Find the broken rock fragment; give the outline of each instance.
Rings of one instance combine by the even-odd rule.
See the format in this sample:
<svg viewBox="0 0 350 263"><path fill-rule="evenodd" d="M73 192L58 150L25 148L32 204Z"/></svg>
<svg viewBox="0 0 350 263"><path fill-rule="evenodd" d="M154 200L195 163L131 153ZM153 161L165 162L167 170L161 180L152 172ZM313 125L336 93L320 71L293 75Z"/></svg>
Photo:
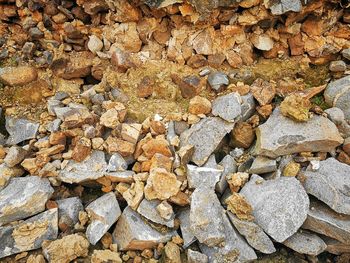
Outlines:
<svg viewBox="0 0 350 263"><path fill-rule="evenodd" d="M188 263L208 263L208 256L197 251L191 250L192 249L188 249L187 254L187 259Z"/></svg>
<svg viewBox="0 0 350 263"><path fill-rule="evenodd" d="M272 14L275 15L280 15L290 11L295 12L300 12L302 8L302 6L300 0L278 0L276 1L270 0L268 1L267 2L267 7L270 9Z"/></svg>
<svg viewBox="0 0 350 263"><path fill-rule="evenodd" d="M277 170L277 165L276 160L271 159L261 156L259 156L254 159L254 160L251 167L250 166L249 172L253 174L261 174L266 173L273 172Z"/></svg>
<svg viewBox="0 0 350 263"><path fill-rule="evenodd" d="M221 169L210 168L204 167L199 167L192 165L187 165L187 173L188 187L191 188L201 188L214 189L216 184L219 180L222 174L223 170Z"/></svg>
<svg viewBox="0 0 350 263"><path fill-rule="evenodd" d="M91 263L110 263L108 262L117 263L121 263L123 262L118 252L112 251L107 249L105 250L94 250L92 255L91 258Z"/></svg>
<svg viewBox="0 0 350 263"><path fill-rule="evenodd" d="M39 123L37 123L24 119L18 119L11 117L7 116L6 119L6 129L10 136L7 140L7 144L12 145L13 145L17 144L26 140L35 138L39 128Z"/></svg>
<svg viewBox="0 0 350 263"><path fill-rule="evenodd" d="M28 66L21 66L17 67L5 67L0 69L0 82L1 82L6 85L13 86L22 86L31 82L37 79L38 75L37 71L34 67Z"/></svg>
<svg viewBox="0 0 350 263"><path fill-rule="evenodd" d="M289 238L283 242L284 245L301 254L304 254L316 256L321 253L325 250L327 246L323 240L315 234L305 231L301 231L296 233Z"/></svg>
<svg viewBox="0 0 350 263"><path fill-rule="evenodd" d="M235 92L233 92L226 95L220 96L215 99L212 104L212 113L214 116L218 116L225 120L229 122L233 122L240 117L241 113L241 99L239 94Z"/></svg>
<svg viewBox="0 0 350 263"><path fill-rule="evenodd" d="M27 153L28 152L21 147L16 146L12 146L9 150L5 158L4 159L5 164L9 167L13 167L23 161Z"/></svg>
<svg viewBox="0 0 350 263"><path fill-rule="evenodd" d="M72 197L70 198L69 198L58 200L56 202L58 206L59 216L59 226L62 231L65 231L68 227L72 228L79 220L79 212L84 210L84 208L80 198L76 197Z"/></svg>
<svg viewBox="0 0 350 263"><path fill-rule="evenodd" d="M196 241L196 237L193 234L191 230L190 215L190 208L188 207L179 212L178 217L180 221L180 227L182 235L183 240L184 240L183 244L183 248L186 248Z"/></svg>
<svg viewBox="0 0 350 263"><path fill-rule="evenodd" d="M225 86L229 85L229 81L228 77L225 73L221 72L214 72L210 73L207 80L211 88L217 92L218 92L222 91L225 87Z"/></svg>

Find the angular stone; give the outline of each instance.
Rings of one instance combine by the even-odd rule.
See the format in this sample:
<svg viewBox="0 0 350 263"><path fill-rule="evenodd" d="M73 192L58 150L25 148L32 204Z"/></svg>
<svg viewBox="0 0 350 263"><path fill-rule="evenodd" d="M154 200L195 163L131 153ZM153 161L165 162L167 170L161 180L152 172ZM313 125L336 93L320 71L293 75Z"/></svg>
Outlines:
<svg viewBox="0 0 350 263"><path fill-rule="evenodd" d="M79 213L80 211L84 211L84 208L80 198L76 197L70 197L72 198L67 198L59 200L55 200L58 206L59 217L58 221L60 229L63 231L67 228L72 228L79 220Z"/></svg>
<svg viewBox="0 0 350 263"><path fill-rule="evenodd" d="M13 86L22 86L31 82L37 79L38 75L37 71L34 67L28 66L21 66L17 67L5 67L0 69L0 82L1 82L6 85Z"/></svg>
<svg viewBox="0 0 350 263"><path fill-rule="evenodd" d="M337 61L333 61L330 63L329 70L333 72L342 72L346 70L347 68L346 63L343 61L339 60Z"/></svg>
<svg viewBox="0 0 350 263"><path fill-rule="evenodd" d="M110 192L102 196L95 200L86 207L87 212L91 221L86 231L86 235L89 241L93 245L95 245L109 229L118 219L121 214L121 210L120 209L119 204L114 193Z"/></svg>
<svg viewBox="0 0 350 263"><path fill-rule="evenodd" d="M5 164L9 167L13 167L23 161L27 153L28 152L21 147L16 146L12 146L9 150L5 158L4 159Z"/></svg>
<svg viewBox="0 0 350 263"><path fill-rule="evenodd" d="M330 207L337 212L350 215L350 198L349 194L350 188L350 166L342 163L333 158L329 158L326 160L320 162L320 167L317 171L313 171L309 169L303 173L305 176L304 187L308 194L310 194L314 196L325 203Z"/></svg>
<svg viewBox="0 0 350 263"><path fill-rule="evenodd" d="M250 92L249 94L242 96L241 97L242 101L241 108L242 121L246 121L248 119L253 115L255 111L256 105L253 95Z"/></svg>
<svg viewBox="0 0 350 263"><path fill-rule="evenodd" d="M309 199L305 191L300 183L297 179L290 177L285 177L272 180L265 180L257 175L252 175L250 181L244 186L240 192L248 201L252 205L255 222L269 235L278 242L282 242L294 234L300 227L306 219L309 206Z"/></svg>
<svg viewBox="0 0 350 263"><path fill-rule="evenodd" d="M235 161L233 157L229 155L226 155L219 164L221 166L224 168L223 173L222 171L221 176L218 183L216 185L215 189L219 194L223 194L228 185L227 180L227 176L236 172L237 170L237 166Z"/></svg>
<svg viewBox="0 0 350 263"><path fill-rule="evenodd" d="M324 236L322 236L323 241L325 242L327 246L326 251L332 254L340 255L341 254L346 253L350 253L350 248L349 244L346 244L334 239Z"/></svg>
<svg viewBox="0 0 350 263"><path fill-rule="evenodd" d="M297 252L301 254L304 254L316 256L323 252L326 248L327 246L323 240L315 234L311 233L307 231L301 231L296 233L283 242L284 245Z"/></svg>
<svg viewBox="0 0 350 263"><path fill-rule="evenodd" d="M350 216L346 215L342 215L335 212L323 203L316 200L312 200L310 204L310 208L307 218L302 227L302 228L310 230L338 240L343 243L350 245Z"/></svg>
<svg viewBox="0 0 350 263"><path fill-rule="evenodd" d="M174 221L175 215L173 214L169 220L165 220L165 219L161 217L157 210L157 206L162 202L158 200L152 200L150 201L146 199L143 199L138 207L137 212L144 217L153 222L157 224L165 225L166 226L172 228L174 227Z"/></svg>
<svg viewBox="0 0 350 263"><path fill-rule="evenodd" d="M105 160L105 156L104 152L100 151L93 151L88 158L81 162L77 162L71 159L66 166L59 172L58 179L64 182L72 184L75 183L80 183L98 179L103 176L107 168L107 164Z"/></svg>
<svg viewBox="0 0 350 263"><path fill-rule="evenodd" d="M255 150L254 150L257 155L263 155L268 157L275 158L282 155L286 155L301 152L331 152L337 146L341 144L343 140L338 131L337 127L331 121L324 117L317 115L313 116L309 121L301 123L296 122L282 115L279 109L275 109L269 119L263 124L256 129L257 139Z"/></svg>
<svg viewBox="0 0 350 263"><path fill-rule="evenodd" d="M0 191L0 226L16 220L23 219L41 212L45 210L45 204L55 190L52 188L48 179L35 176L29 176L27 177L12 178L9 183L4 189Z"/></svg>
<svg viewBox="0 0 350 263"><path fill-rule="evenodd" d="M249 173L256 174L261 174L266 173L273 172L277 170L277 164L276 160L267 158L263 156L257 156L254 160L249 170Z"/></svg>
<svg viewBox="0 0 350 263"><path fill-rule="evenodd" d="M240 104L241 99L239 94L235 92L233 92L226 95L220 96L215 99L212 104L212 114L215 116L221 117L223 119L229 122L233 122L238 119L241 115L241 102Z"/></svg>
<svg viewBox="0 0 350 263"><path fill-rule="evenodd" d="M174 217L174 213L173 208L167 201L162 201L161 203L157 205L156 209L159 214L163 219L168 220L169 220Z"/></svg>
<svg viewBox="0 0 350 263"><path fill-rule="evenodd" d="M118 153L114 153L111 157L108 164L107 168L107 172L110 172L123 171L127 169L128 165L124 158Z"/></svg>
<svg viewBox="0 0 350 263"><path fill-rule="evenodd" d="M178 216L177 214L179 221L180 219L180 227L182 235L183 240L184 240L183 244L183 248L185 249L190 246L190 245L196 241L196 237L193 234L191 230L190 217L190 208L188 207L179 212Z"/></svg>
<svg viewBox="0 0 350 263"><path fill-rule="evenodd" d="M194 153L191 160L196 164L200 166L204 164L212 153L213 153L225 135L230 132L233 128L234 124L225 121L220 118L216 117L209 117L203 119L199 122L191 126L191 128L183 132L180 137L180 146L193 145L195 148Z"/></svg>
<svg viewBox="0 0 350 263"><path fill-rule="evenodd" d="M269 0L268 2L268 6L270 9L272 14L275 15L281 15L287 12L291 11L296 12L300 12L302 8L302 6L300 0L281 0L275 1Z"/></svg>
<svg viewBox="0 0 350 263"><path fill-rule="evenodd" d="M10 136L7 140L7 144L12 145L13 145L17 144L26 140L35 138L39 128L39 124L25 119L17 119L12 117L6 116L6 129Z"/></svg>
<svg viewBox="0 0 350 263"><path fill-rule="evenodd" d="M341 53L343 57L349 60L350 60L350 48L346 48L348 49L343 49Z"/></svg>
<svg viewBox="0 0 350 263"><path fill-rule="evenodd" d="M210 73L207 80L211 88L215 90L217 92L219 92L223 90L225 86L229 85L229 81L228 77L225 73L221 72L214 72Z"/></svg>
<svg viewBox="0 0 350 263"><path fill-rule="evenodd" d="M199 167L192 165L187 165L187 173L188 187L191 188L201 188L214 189L216 184L219 180L221 176L223 171L222 169L218 169L203 167Z"/></svg>
<svg viewBox="0 0 350 263"><path fill-rule="evenodd" d="M133 211L130 207L126 207L124 210L117 223L115 229L113 233L113 243L118 245L118 249L123 251L128 250L143 250L149 248L155 248L157 244L169 241L176 233L176 231L164 232L159 232L146 223L137 212Z"/></svg>
<svg viewBox="0 0 350 263"><path fill-rule="evenodd" d="M250 40L251 40L252 43L257 49L265 51L268 51L272 49L274 45L274 41L266 34L262 34L258 35L257 34L253 34Z"/></svg>
<svg viewBox="0 0 350 263"><path fill-rule="evenodd" d="M238 218L233 214L231 212L227 212L227 214L230 220L239 233L244 236L247 241L251 247L252 246L255 249L265 254L270 254L275 252L276 250L272 241L258 225L252 221L242 220Z"/></svg>
<svg viewBox="0 0 350 263"><path fill-rule="evenodd" d="M26 220L18 224L0 227L0 258L26 251L34 250L40 248L42 244L45 240L56 240L58 233L58 212L57 208L54 208L37 215Z"/></svg>
<svg viewBox="0 0 350 263"><path fill-rule="evenodd" d="M195 96L190 100L189 105L188 111L192 114L198 115L199 114L207 114L211 112L211 110L212 106L210 101L207 98L199 96Z"/></svg>
<svg viewBox="0 0 350 263"><path fill-rule="evenodd" d="M123 262L121 258L120 257L119 253L107 249L105 250L94 250L92 255L91 258L91 263L110 263L108 262L117 263L121 263Z"/></svg>
<svg viewBox="0 0 350 263"><path fill-rule="evenodd" d="M187 262L190 263L208 263L208 256L197 251L196 251L189 249L187 251Z"/></svg>
<svg viewBox="0 0 350 263"><path fill-rule="evenodd" d="M133 171L128 170L126 171L110 172L106 172L105 175L111 182L113 182L120 183L118 182L130 183L134 182L134 178L135 172Z"/></svg>

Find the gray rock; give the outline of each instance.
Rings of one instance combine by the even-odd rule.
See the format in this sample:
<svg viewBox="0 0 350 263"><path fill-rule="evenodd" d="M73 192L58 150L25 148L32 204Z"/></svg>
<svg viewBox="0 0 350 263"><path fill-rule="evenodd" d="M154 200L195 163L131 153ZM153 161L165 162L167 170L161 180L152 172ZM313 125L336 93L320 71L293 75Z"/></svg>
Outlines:
<svg viewBox="0 0 350 263"><path fill-rule="evenodd" d="M306 219L309 207L309 198L301 184L297 179L284 177L273 180L265 180L261 177L257 175L252 175L250 182L246 183L240 192L247 200L251 205L253 209L253 215L257 224L270 236L275 240L279 242L282 242L294 234L300 227Z"/></svg>
<svg viewBox="0 0 350 263"><path fill-rule="evenodd" d="M181 3L184 1L182 0L143 0L148 6L154 8L154 7L159 8L165 7L176 3Z"/></svg>
<svg viewBox="0 0 350 263"><path fill-rule="evenodd" d="M63 170L61 170L58 176L58 179L64 182L72 184L73 183L80 183L93 180L96 180L103 176L106 170L107 166L105 159L105 155L103 151L93 151L90 156L81 162L77 162L73 160L70 160Z"/></svg>
<svg viewBox="0 0 350 263"><path fill-rule="evenodd" d="M284 245L297 252L301 254L313 255L314 256L318 255L324 251L326 251L325 250L327 246L323 240L315 234L305 231L301 231L296 233L292 236L283 242Z"/></svg>
<svg viewBox="0 0 350 263"><path fill-rule="evenodd" d="M9 134L9 138L7 140L7 144L12 145L13 145L17 144L26 140L35 138L39 128L39 124L25 119L18 119L8 116L6 116L6 126L5 124L6 129Z"/></svg>
<svg viewBox="0 0 350 263"><path fill-rule="evenodd" d="M228 216L230 220L239 233L244 236L247 241L249 244L251 246L257 250L265 254L270 254L275 252L276 250L273 243L270 239L260 227L255 223L251 221L242 220L238 219L235 215L230 212L227 212Z"/></svg>
<svg viewBox="0 0 350 263"><path fill-rule="evenodd" d="M335 239L330 238L325 236L322 236L323 241L325 242L327 246L326 251L332 254L340 255L341 254L346 253L350 253L350 248L349 244L346 244L339 241Z"/></svg>
<svg viewBox="0 0 350 263"><path fill-rule="evenodd" d="M201 188L214 189L216 184L219 180L221 176L223 171L222 169L218 169L203 167L199 167L192 165L187 165L187 173L188 187L191 188Z"/></svg>
<svg viewBox="0 0 350 263"><path fill-rule="evenodd" d="M123 251L128 250L143 250L147 248L155 248L157 244L169 241L176 233L176 231L159 232L153 228L142 219L140 215L128 206L124 210L117 223L115 229L113 233L113 243L117 244L119 249Z"/></svg>
<svg viewBox="0 0 350 263"><path fill-rule="evenodd" d="M296 12L300 12L302 8L302 6L300 0L280 0L274 1L270 0L269 2L268 0L268 4L272 14L275 15L281 15L287 12L291 11Z"/></svg>
<svg viewBox="0 0 350 263"><path fill-rule="evenodd" d="M253 95L250 93L246 94L248 95L241 96L242 101L241 106L241 110L242 120L245 121L251 117L254 113L255 112L256 104Z"/></svg>
<svg viewBox="0 0 350 263"><path fill-rule="evenodd" d="M325 203L330 207L337 212L350 215L350 166L346 164L340 162L333 158L329 158L326 160L320 162L320 167L317 171L313 171L310 169L304 172L305 178L304 187L308 194L310 194L314 196Z"/></svg>
<svg viewBox="0 0 350 263"><path fill-rule="evenodd" d="M223 194L228 185L226 178L227 175L233 173L235 173L237 170L237 166L235 161L233 157L229 155L226 155L222 160L220 163L220 164L224 169L222 173L218 183L216 185L215 189L219 194Z"/></svg>
<svg viewBox="0 0 350 263"><path fill-rule="evenodd" d="M267 158L268 157L261 156L257 156L254 160L249 170L249 173L256 174L262 174L276 171L277 169L277 164L276 160Z"/></svg>
<svg viewBox="0 0 350 263"><path fill-rule="evenodd" d="M230 122L235 122L241 115L241 99L239 94L235 92L233 92L226 95L220 96L215 99L212 103L212 114L215 116L221 117L223 119Z"/></svg>
<svg viewBox="0 0 350 263"><path fill-rule="evenodd" d="M248 262L257 259L257 256L253 249L247 244L243 237L238 234L238 233L231 224L226 214L224 214L223 217L224 230L225 234L225 239L222 247L218 247L220 246L214 247L209 247L203 244L199 244L201 251L208 256L210 262L216 263L241 262Z"/></svg>
<svg viewBox="0 0 350 263"><path fill-rule="evenodd" d="M201 167L211 168L215 169L219 167L218 166L216 159L215 154L212 154L208 159L204 165Z"/></svg>
<svg viewBox="0 0 350 263"><path fill-rule="evenodd" d="M105 175L111 182L120 183L118 182L130 183L134 182L134 178L135 172L133 171L128 170L126 171L110 172L106 172Z"/></svg>
<svg viewBox="0 0 350 263"><path fill-rule="evenodd" d="M343 110L345 117L345 118L350 124L350 89L345 92L338 98L336 100L334 106L339 108Z"/></svg>
<svg viewBox="0 0 350 263"><path fill-rule="evenodd" d="M53 116L55 116L55 112L56 108L62 108L63 104L60 100L53 99L49 99L48 101L47 99L47 105L48 113Z"/></svg>
<svg viewBox="0 0 350 263"><path fill-rule="evenodd" d="M45 210L45 204L55 190L52 188L48 179L35 176L29 176L27 177L12 178L9 183L5 188L0 191L0 226L11 222L17 220L23 219L32 216Z"/></svg>
<svg viewBox="0 0 350 263"><path fill-rule="evenodd" d="M156 208L162 202L158 200L148 200L144 198L137 209L137 212L144 217L149 220L157 224L165 225L166 226L172 228L174 227L174 221L175 215L173 214L169 220L166 220L160 216L160 215Z"/></svg>
<svg viewBox="0 0 350 263"><path fill-rule="evenodd" d="M224 210L221 205L214 191L206 188L198 188L191 194L190 215L190 220L191 230L194 236L198 239L200 243L203 243L210 247L218 245L224 241L225 237L224 227L223 222ZM214 215L216 216L209 216Z"/></svg>
<svg viewBox="0 0 350 263"><path fill-rule="evenodd" d="M209 117L203 119L199 122L191 126L191 128L182 133L180 137L180 146L192 145L195 147L193 156L192 157L192 161L196 164L200 166L204 164L212 153L213 153L225 135L233 129L234 123L230 123L225 121L220 118L216 117Z"/></svg>
<svg viewBox="0 0 350 263"><path fill-rule="evenodd" d="M54 120L48 124L47 130L50 132L54 132L58 131L62 122L60 119L56 119Z"/></svg>
<svg viewBox="0 0 350 263"><path fill-rule="evenodd" d="M343 61L339 60L337 61L333 61L330 63L329 70L333 72L343 72L345 71L347 67L346 68L346 63Z"/></svg>
<svg viewBox="0 0 350 263"><path fill-rule="evenodd" d="M128 95L124 93L124 92L117 88L115 88L111 90L111 94L116 101L120 102L125 103L129 101L129 99Z"/></svg>
<svg viewBox="0 0 350 263"><path fill-rule="evenodd" d="M208 257L204 254L200 253L200 252L189 249L187 251L187 262L190 263L208 263Z"/></svg>
<svg viewBox="0 0 350 263"><path fill-rule="evenodd" d="M310 204L310 209L307 218L302 227L310 230L338 240L343 243L350 245L350 216L346 215L342 215L335 212L323 203L316 200L312 200Z"/></svg>
<svg viewBox="0 0 350 263"><path fill-rule="evenodd" d="M128 166L126 162L122 156L118 153L114 153L111 157L108 164L107 168L107 172L111 172L122 171L126 170Z"/></svg>
<svg viewBox="0 0 350 263"><path fill-rule="evenodd" d="M79 221L79 213L80 211L84 211L84 208L80 198L76 197L73 197L64 199L59 200L55 200L58 206L59 219L59 225L63 225L68 227L71 228Z"/></svg>
<svg viewBox="0 0 350 263"><path fill-rule="evenodd" d="M257 137L256 146L254 150L256 155L263 155L268 157L275 158L279 156L302 152L329 152L333 151L335 147L341 144L343 140L334 123L324 117L316 115L306 122L296 122L282 115L279 108L277 108L265 123L259 126L256 131Z"/></svg>
<svg viewBox="0 0 350 263"><path fill-rule="evenodd" d="M229 81L228 77L225 73L221 72L213 72L211 73L210 73L207 80L211 88L215 90L217 92L221 91L225 86L229 85Z"/></svg>
<svg viewBox="0 0 350 263"><path fill-rule="evenodd" d="M23 161L27 153L28 152L21 147L15 146L11 146L5 158L4 159L5 164L9 167L13 167Z"/></svg>
<svg viewBox="0 0 350 263"><path fill-rule="evenodd" d="M182 235L182 237L184 241L183 248L185 249L190 246L190 245L196 241L196 237L193 234L191 230L190 217L190 208L186 208L182 210L181 210L178 215L178 219L180 220L180 227Z"/></svg>
<svg viewBox="0 0 350 263"><path fill-rule="evenodd" d="M350 48L346 48L348 49L343 49L341 53L343 57L349 60L350 60Z"/></svg>
<svg viewBox="0 0 350 263"><path fill-rule="evenodd" d="M326 111L324 112L327 113L330 120L337 125L341 125L345 120L345 116L342 110L338 108L334 107L324 110Z"/></svg>
<svg viewBox="0 0 350 263"><path fill-rule="evenodd" d="M118 219L120 217L121 213L120 207L115 195L112 191L102 196L95 200L86 207L87 212L91 221L86 230L86 235L89 241L93 245L95 245L109 229Z"/></svg>
<svg viewBox="0 0 350 263"><path fill-rule="evenodd" d="M58 212L57 208L54 208L37 215L26 220L18 224L9 226L0 227L0 258L26 251L34 250L40 248L44 240L56 240L58 233Z"/></svg>

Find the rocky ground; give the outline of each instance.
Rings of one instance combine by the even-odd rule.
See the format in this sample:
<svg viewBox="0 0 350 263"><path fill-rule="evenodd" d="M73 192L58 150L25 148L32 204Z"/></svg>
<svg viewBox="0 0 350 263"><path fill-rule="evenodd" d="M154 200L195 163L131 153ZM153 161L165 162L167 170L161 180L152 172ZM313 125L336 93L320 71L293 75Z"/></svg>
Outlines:
<svg viewBox="0 0 350 263"><path fill-rule="evenodd" d="M342 0L218 0L214 1L190 0L0 0L0 261L33 263L54 262L204 263L257 262L350 262L350 3Z"/></svg>

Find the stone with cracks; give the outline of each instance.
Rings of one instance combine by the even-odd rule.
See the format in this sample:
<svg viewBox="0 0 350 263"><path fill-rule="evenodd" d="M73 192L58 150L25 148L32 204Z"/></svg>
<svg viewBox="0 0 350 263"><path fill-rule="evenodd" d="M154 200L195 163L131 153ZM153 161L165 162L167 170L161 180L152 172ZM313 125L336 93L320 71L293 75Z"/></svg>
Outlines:
<svg viewBox="0 0 350 263"><path fill-rule="evenodd" d="M320 237L315 234L305 231L301 231L296 233L292 236L283 242L284 245L297 252L301 254L304 254L316 256L323 252L328 247L325 243Z"/></svg>
<svg viewBox="0 0 350 263"><path fill-rule="evenodd" d="M257 138L255 150L255 154L275 158L279 156L302 152L331 152L337 146L341 144L343 140L335 124L323 116L316 115L306 122L300 123L283 116L277 107L266 122L258 127L256 131Z"/></svg>
<svg viewBox="0 0 350 263"><path fill-rule="evenodd" d="M115 229L113 233L113 243L118 245L118 249L123 251L128 250L143 250L149 248L155 248L157 244L166 242L170 240L176 233L176 231L172 231L160 232L151 227L140 215L129 207L126 207L124 210L117 223Z"/></svg>
<svg viewBox="0 0 350 263"><path fill-rule="evenodd" d="M305 178L304 187L308 194L310 194L314 196L325 203L330 207L337 212L350 215L350 166L346 164L340 162L333 158L329 158L326 160L320 162L320 168L314 172L310 169L304 172Z"/></svg>
<svg viewBox="0 0 350 263"><path fill-rule="evenodd" d="M287 12L293 11L294 12L300 12L302 8L302 6L300 0L278 0L276 1L271 0L267 1L267 4L270 9L272 14L275 15L281 15Z"/></svg>
<svg viewBox="0 0 350 263"><path fill-rule="evenodd" d="M6 122L5 126L8 133L9 133L9 137L7 140L7 144L12 145L14 145L24 141L27 140L35 138L39 128L39 123L37 123L30 121L26 119L19 119L7 116L6 118Z"/></svg>
<svg viewBox="0 0 350 263"><path fill-rule="evenodd" d="M207 80L211 88L215 90L217 92L221 91L225 86L229 85L229 81L228 77L225 73L219 72L213 72L211 73L210 73Z"/></svg>
<svg viewBox="0 0 350 263"><path fill-rule="evenodd" d="M139 205L137 211L139 214L151 221L157 224L165 225L166 226L171 228L174 227L174 221L175 215L173 214L169 220L166 220L160 216L159 212L157 210L157 206L162 202L158 200L152 200L150 201L146 199L143 199Z"/></svg>
<svg viewBox="0 0 350 263"><path fill-rule="evenodd" d="M86 235L89 241L93 245L95 245L109 229L118 219L121 214L121 210L120 209L119 204L114 193L110 192L102 196L95 200L86 207L87 212L91 221L86 231Z"/></svg>
<svg viewBox="0 0 350 263"><path fill-rule="evenodd" d="M220 118L216 117L209 117L203 119L199 122L191 126L191 128L183 132L180 137L180 146L193 145L195 149L191 159L196 165L202 166L206 162L209 157L215 150L225 135L233 129L234 123L230 123L225 121Z"/></svg>
<svg viewBox="0 0 350 263"><path fill-rule="evenodd" d="M108 173L109 172L123 171L127 169L128 165L124 158L118 153L114 153L111 157L108 164L107 169Z"/></svg>
<svg viewBox="0 0 350 263"><path fill-rule="evenodd" d="M208 256L197 251L193 251L195 250L188 249L187 254L187 262L190 263L208 263Z"/></svg>
<svg viewBox="0 0 350 263"><path fill-rule="evenodd" d="M273 180L265 180L261 177L253 174L249 182L245 184L240 193L246 198L253 208L253 215L257 224L270 236L278 242L282 242L294 234L305 221L309 208L309 198L303 187L297 179L290 177L284 177Z"/></svg>
<svg viewBox="0 0 350 263"><path fill-rule="evenodd" d="M59 217L59 222L60 228L63 227L63 228L68 227L73 227L79 220L79 213L80 211L84 211L84 208L81 200L77 197L70 197L72 198L67 198L59 200L56 201L57 205L58 205Z"/></svg>
<svg viewBox="0 0 350 263"><path fill-rule="evenodd" d="M252 221L242 220L230 212L227 212L229 219L240 234L243 235L249 244L251 246L257 250L265 254L270 254L275 252L276 250L272 241L258 225Z"/></svg>
<svg viewBox="0 0 350 263"><path fill-rule="evenodd" d="M223 119L229 122L233 122L238 119L241 115L241 99L239 94L235 92L233 92L226 95L220 96L215 99L212 104L212 114L215 116L221 117Z"/></svg>
<svg viewBox="0 0 350 263"><path fill-rule="evenodd" d="M77 162L71 159L66 166L59 172L58 179L64 182L72 184L75 183L81 183L93 180L96 180L103 176L106 170L107 166L105 159L105 155L103 151L93 151L90 156L88 156L85 160L81 162Z"/></svg>
<svg viewBox="0 0 350 263"><path fill-rule="evenodd" d="M196 237L193 234L191 230L190 217L190 209L189 207L180 211L177 217L180 221L180 227L182 235L183 240L184 240L183 244L183 248L185 248L185 249L190 246L190 245L196 241Z"/></svg>
<svg viewBox="0 0 350 263"><path fill-rule="evenodd" d="M223 171L222 169L218 169L205 167L199 167L192 165L187 165L187 173L188 187L191 188L201 188L214 189L216 184L219 180L221 176Z"/></svg>
<svg viewBox="0 0 350 263"><path fill-rule="evenodd" d="M23 161L27 153L28 152L21 147L16 146L12 146L9 150L5 158L4 159L4 163L9 167L13 167Z"/></svg>
<svg viewBox="0 0 350 263"><path fill-rule="evenodd" d="M54 208L37 215L26 220L20 223L15 225L11 225L0 227L0 258L8 256L22 252L37 249L41 247L44 240L56 240L58 233L58 212L57 208Z"/></svg>
<svg viewBox="0 0 350 263"><path fill-rule="evenodd" d="M51 186L49 180L46 178L41 178L37 176L30 176L26 177L12 178L9 183L4 189L0 191L0 226L11 222L17 220L23 219L32 216L45 210L45 204L51 196L55 190Z"/></svg>

